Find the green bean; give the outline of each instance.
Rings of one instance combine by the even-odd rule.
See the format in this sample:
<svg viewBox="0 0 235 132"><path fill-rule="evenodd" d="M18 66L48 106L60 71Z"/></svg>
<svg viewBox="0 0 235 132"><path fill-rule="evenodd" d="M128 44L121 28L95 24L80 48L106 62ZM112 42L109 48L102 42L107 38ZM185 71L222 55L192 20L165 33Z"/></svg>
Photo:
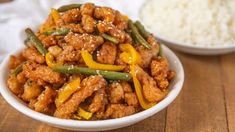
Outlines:
<svg viewBox="0 0 235 132"><path fill-rule="evenodd" d="M47 51L44 47L42 43L38 38L33 32L30 28L26 28L28 29L25 29L25 31L27 35L30 40L31 41L32 41L35 46L40 53L44 56L46 55Z"/></svg>
<svg viewBox="0 0 235 132"><path fill-rule="evenodd" d="M162 58L163 54L162 44L159 44L159 49L158 56L161 56Z"/></svg>
<svg viewBox="0 0 235 132"><path fill-rule="evenodd" d="M133 34L139 43L141 44L148 49L151 49L151 45L140 35L137 28L130 19L128 23L129 25L129 26L131 29L133 33Z"/></svg>
<svg viewBox="0 0 235 132"><path fill-rule="evenodd" d="M138 42L133 34L131 30L126 29L125 32L127 32L132 39L133 40L133 44L138 44Z"/></svg>
<svg viewBox="0 0 235 132"><path fill-rule="evenodd" d="M62 28L58 29L54 31L49 31L43 33L46 35L64 35L68 34L70 30L65 28Z"/></svg>
<svg viewBox="0 0 235 132"><path fill-rule="evenodd" d="M130 81L131 79L131 75L129 73L115 72L111 71L97 70L92 69L83 67L78 67L71 65L73 66L69 65L71 66L67 66L63 65L65 66L56 66L52 67L52 70L58 72L68 74L77 74L94 75L101 75L105 78L111 80L123 80Z"/></svg>
<svg viewBox="0 0 235 132"><path fill-rule="evenodd" d="M147 37L151 34L147 31L146 31L145 27L138 21L137 20L134 24L137 28L142 36L146 39L147 39Z"/></svg>
<svg viewBox="0 0 235 132"><path fill-rule="evenodd" d="M22 67L25 62L24 62L20 64L12 71L12 75L16 77L23 69L23 67Z"/></svg>
<svg viewBox="0 0 235 132"><path fill-rule="evenodd" d="M80 8L82 4L71 4L69 5L65 5L58 8L57 11L62 12L63 12L76 8Z"/></svg>
<svg viewBox="0 0 235 132"><path fill-rule="evenodd" d="M100 35L107 40L111 41L112 43L117 44L119 43L119 40L107 34L103 33Z"/></svg>
<svg viewBox="0 0 235 132"><path fill-rule="evenodd" d="M29 41L31 40L27 37L24 41L24 45L27 47L30 47Z"/></svg>

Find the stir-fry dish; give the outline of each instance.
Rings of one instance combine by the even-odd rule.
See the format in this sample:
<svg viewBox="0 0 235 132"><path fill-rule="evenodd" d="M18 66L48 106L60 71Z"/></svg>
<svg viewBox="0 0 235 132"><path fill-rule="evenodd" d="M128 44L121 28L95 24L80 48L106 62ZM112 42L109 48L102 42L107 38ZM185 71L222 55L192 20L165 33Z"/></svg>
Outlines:
<svg viewBox="0 0 235 132"><path fill-rule="evenodd" d="M26 47L22 52L17 55L10 57L9 64L10 71L7 82L8 88L17 96L21 99L32 109L39 112L60 118L80 120L97 120L118 118L128 116L152 107L167 96L170 82L175 77L175 72L169 69L169 65L165 57L163 57L159 42L147 31L139 21L134 22L118 11L107 7L96 6L90 2L85 4L78 4L66 5L56 9L51 9L51 12L46 21L40 26L38 32L33 32L29 27L25 31L27 38L25 42Z"/></svg>

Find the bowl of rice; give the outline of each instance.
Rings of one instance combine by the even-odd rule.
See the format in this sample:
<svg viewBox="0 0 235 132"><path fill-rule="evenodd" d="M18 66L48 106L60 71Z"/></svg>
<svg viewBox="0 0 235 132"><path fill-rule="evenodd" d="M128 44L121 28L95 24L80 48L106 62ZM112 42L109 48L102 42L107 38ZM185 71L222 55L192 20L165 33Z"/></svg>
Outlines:
<svg viewBox="0 0 235 132"><path fill-rule="evenodd" d="M235 1L233 0L169 0L150 0L145 3L141 9L139 17L141 21L146 27L149 31L154 33L155 37L168 46L177 50L188 53L202 55L214 55L223 54L235 51Z"/></svg>

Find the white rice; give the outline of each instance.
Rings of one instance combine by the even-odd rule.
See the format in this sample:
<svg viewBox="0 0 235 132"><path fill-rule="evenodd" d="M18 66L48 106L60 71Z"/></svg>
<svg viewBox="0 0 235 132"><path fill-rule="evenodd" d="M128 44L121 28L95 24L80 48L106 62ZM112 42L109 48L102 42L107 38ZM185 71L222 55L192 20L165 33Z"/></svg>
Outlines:
<svg viewBox="0 0 235 132"><path fill-rule="evenodd" d="M221 45L231 45L235 44L235 0L151 0L145 4L141 11L140 15L144 25L152 32L156 34L158 37L167 38L168 41L191 45L197 45L201 47L213 47Z"/></svg>

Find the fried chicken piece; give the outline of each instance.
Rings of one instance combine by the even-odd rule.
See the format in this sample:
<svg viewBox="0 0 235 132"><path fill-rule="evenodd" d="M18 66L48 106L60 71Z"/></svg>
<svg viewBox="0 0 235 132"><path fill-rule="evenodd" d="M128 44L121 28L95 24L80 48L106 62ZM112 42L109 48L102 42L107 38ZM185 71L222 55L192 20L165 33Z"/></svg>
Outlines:
<svg viewBox="0 0 235 132"><path fill-rule="evenodd" d="M124 100L124 91L121 84L117 82L112 83L110 84L108 90L107 88L109 96L109 101L112 103L119 103L123 98Z"/></svg>
<svg viewBox="0 0 235 132"><path fill-rule="evenodd" d="M65 40L68 44L74 47L74 49L79 50L86 50L91 53L99 46L104 43L104 39L100 36L98 36L87 34L78 34L70 33L66 35Z"/></svg>
<svg viewBox="0 0 235 132"><path fill-rule="evenodd" d="M54 113L54 109L55 110L53 107L55 106L54 102L57 94L56 91L51 88L47 86L46 86L45 90L38 96L37 101L34 105L33 108L34 106L35 111L41 112L43 113L50 114Z"/></svg>
<svg viewBox="0 0 235 132"><path fill-rule="evenodd" d="M103 104L102 102L102 107L95 113L95 117L98 119L104 119L106 107L107 103L108 105L107 93L105 97L104 95Z"/></svg>
<svg viewBox="0 0 235 132"><path fill-rule="evenodd" d="M81 13L79 9L77 7L76 9L72 9L67 11L62 14L61 18L64 22L65 24L72 23L78 23L81 19Z"/></svg>
<svg viewBox="0 0 235 132"><path fill-rule="evenodd" d="M137 77L140 82L142 86L143 92L144 97L150 102L158 102L163 99L166 95L166 93L165 93L158 88L157 84L153 78L148 75L148 73L146 73L143 69L138 66L136 66L136 69Z"/></svg>
<svg viewBox="0 0 235 132"><path fill-rule="evenodd" d="M65 79L61 73L55 72L50 68L44 65L36 64L36 63L32 61L28 61L27 63L23 65L23 71L26 77L33 81L36 81L40 83L41 82L47 82L53 84L61 84L65 82Z"/></svg>
<svg viewBox="0 0 235 132"><path fill-rule="evenodd" d="M28 60L30 60L41 64L45 62L45 60L44 56L42 56L34 46L32 46L30 47L25 49L22 53L23 57L24 57Z"/></svg>
<svg viewBox="0 0 235 132"><path fill-rule="evenodd" d="M23 84L27 81L27 79L24 74L25 73L21 72L16 76L18 77L16 77L19 82Z"/></svg>
<svg viewBox="0 0 235 132"><path fill-rule="evenodd" d="M116 58L117 50L117 46L114 44L110 42L105 42L102 46L100 50L98 51L97 56L97 60L99 63L108 64L114 64Z"/></svg>
<svg viewBox="0 0 235 132"><path fill-rule="evenodd" d="M158 43L152 35L149 35L147 39L147 42L153 47L150 49L148 49L144 47L141 45L137 46L136 48L139 53L140 53L141 58L141 62L140 66L144 68L148 67L153 57L158 55L159 49L159 45Z"/></svg>
<svg viewBox="0 0 235 132"><path fill-rule="evenodd" d="M74 47L70 45L66 46L68 45L64 46L63 45L63 49L62 51L58 56L57 58L58 62L63 62L61 63L69 62L80 61L81 59L81 55L79 50L74 49Z"/></svg>
<svg viewBox="0 0 235 132"><path fill-rule="evenodd" d="M114 38L118 39L120 43L123 43L125 40L126 35L125 31L121 30L116 27L111 23L104 21L100 21L99 23L98 21L97 27L99 31L99 32L103 33L107 33L114 37Z"/></svg>
<svg viewBox="0 0 235 132"><path fill-rule="evenodd" d="M60 27L70 29L72 32L77 33L81 33L81 34L85 32L80 24L71 23L64 25L63 25Z"/></svg>
<svg viewBox="0 0 235 132"><path fill-rule="evenodd" d="M118 29L123 30L127 29L128 25L128 19L125 19L125 15L124 17L119 11L116 11L115 19L114 24L114 26L115 24Z"/></svg>
<svg viewBox="0 0 235 132"><path fill-rule="evenodd" d="M62 52L62 48L61 48L58 46L52 46L48 48L48 51L52 56L57 57L58 57L61 52Z"/></svg>
<svg viewBox="0 0 235 132"><path fill-rule="evenodd" d="M21 53L20 55L14 56L15 55L10 55L9 61L8 64L9 69L14 69L15 68L25 60L25 59L22 55Z"/></svg>
<svg viewBox="0 0 235 132"><path fill-rule="evenodd" d="M165 58L159 57L158 58L151 61L151 65L150 66L151 70L151 74L156 82L157 82L158 87L162 89L166 89L168 87L169 83L167 79L168 74L169 70L169 66L167 60Z"/></svg>
<svg viewBox="0 0 235 132"><path fill-rule="evenodd" d="M96 6L92 3L87 3L82 5L80 11L81 9L81 14L84 15L94 16L93 15L95 7Z"/></svg>
<svg viewBox="0 0 235 132"><path fill-rule="evenodd" d="M8 87L14 94L19 95L23 93L24 91L23 87L23 83L20 83L15 76L12 75L8 77L10 78L7 79L7 85Z"/></svg>
<svg viewBox="0 0 235 132"><path fill-rule="evenodd" d="M41 34L39 35L38 36L39 40L41 41L45 48L47 48L51 46L57 45L57 41L56 36L50 35L46 36L48 35Z"/></svg>
<svg viewBox="0 0 235 132"><path fill-rule="evenodd" d="M92 18L94 17L87 15L83 15L82 18L82 22L83 28L87 33L91 33L94 32L96 25L96 20Z"/></svg>
<svg viewBox="0 0 235 132"><path fill-rule="evenodd" d="M167 78L169 82L170 81L173 80L176 74L174 71L169 70L167 74Z"/></svg>
<svg viewBox="0 0 235 132"><path fill-rule="evenodd" d="M115 19L116 13L116 11L111 8L105 7L96 7L94 12L94 16L96 19L103 20L107 22L113 23Z"/></svg>
<svg viewBox="0 0 235 132"><path fill-rule="evenodd" d="M21 97L22 97L23 100L29 102L31 102L29 101L35 99L41 94L42 90L42 87L36 83L34 82L27 82L24 86L24 92Z"/></svg>
<svg viewBox="0 0 235 132"><path fill-rule="evenodd" d="M119 118L131 115L135 113L135 108L132 106L126 106L122 104L112 104L108 106L107 109L105 113L105 118Z"/></svg>
<svg viewBox="0 0 235 132"><path fill-rule="evenodd" d="M129 93L133 92L131 87L129 83L126 81L121 81L120 83L125 93Z"/></svg>
<svg viewBox="0 0 235 132"><path fill-rule="evenodd" d="M102 107L106 104L105 101L106 94L105 92L105 88L101 88L103 89L99 89L96 93L95 91L95 95L93 99L92 98L92 103L89 105L88 110L93 113L94 113L102 109Z"/></svg>
<svg viewBox="0 0 235 132"><path fill-rule="evenodd" d="M124 43L127 43L132 44L133 42L132 37L127 33L125 33L125 38Z"/></svg>
<svg viewBox="0 0 235 132"><path fill-rule="evenodd" d="M81 85L81 89L72 95L72 97L67 101L63 104L59 106L54 114L54 116L61 118L63 118L70 119L70 118L72 115L78 108L81 102L83 102L86 98L90 96L96 91L102 88L106 87L106 83L105 79L101 76L91 76L82 80Z"/></svg>
<svg viewBox="0 0 235 132"><path fill-rule="evenodd" d="M125 93L124 98L126 103L130 106L138 107L139 105L138 99L135 93Z"/></svg>

